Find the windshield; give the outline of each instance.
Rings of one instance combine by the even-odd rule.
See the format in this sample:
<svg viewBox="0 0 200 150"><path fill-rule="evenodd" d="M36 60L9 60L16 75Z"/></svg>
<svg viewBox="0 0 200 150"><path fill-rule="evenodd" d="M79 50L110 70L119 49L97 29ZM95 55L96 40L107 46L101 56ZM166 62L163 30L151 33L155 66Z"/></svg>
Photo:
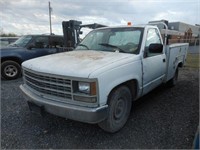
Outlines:
<svg viewBox="0 0 200 150"><path fill-rule="evenodd" d="M125 27L127 28L111 28L95 30L91 31L76 48L76 50L87 50L106 51L110 51L128 53L138 54L139 52L142 39L143 32L143 28Z"/></svg>
<svg viewBox="0 0 200 150"><path fill-rule="evenodd" d="M18 39L18 40L11 44L9 45L12 46L21 47L25 47L30 41L32 38L32 36L22 36L22 37Z"/></svg>

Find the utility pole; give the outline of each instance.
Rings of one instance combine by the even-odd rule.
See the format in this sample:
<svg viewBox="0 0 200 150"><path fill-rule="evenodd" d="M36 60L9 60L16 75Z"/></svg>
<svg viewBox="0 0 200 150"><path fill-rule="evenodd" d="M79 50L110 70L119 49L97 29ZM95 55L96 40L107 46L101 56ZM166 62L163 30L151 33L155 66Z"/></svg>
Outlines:
<svg viewBox="0 0 200 150"><path fill-rule="evenodd" d="M52 35L52 28L51 19L51 15L52 9L50 5L50 1L49 4L49 17L50 29L50 35Z"/></svg>

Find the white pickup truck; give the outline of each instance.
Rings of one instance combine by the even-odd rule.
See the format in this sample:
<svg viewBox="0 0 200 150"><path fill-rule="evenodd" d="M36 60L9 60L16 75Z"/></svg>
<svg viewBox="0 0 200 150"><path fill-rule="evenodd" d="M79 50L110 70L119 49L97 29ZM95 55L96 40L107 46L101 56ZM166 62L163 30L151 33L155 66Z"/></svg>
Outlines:
<svg viewBox="0 0 200 150"><path fill-rule="evenodd" d="M125 124L129 116L132 105L132 101L136 100L149 92L158 86L163 83L167 83L172 86L176 84L178 76L178 68L183 66L185 62L188 48L188 43L173 44L169 45L164 44L159 29L155 25L140 25L139 26L109 27L97 29L90 32L77 47L74 51L61 53L28 60L22 64L23 70L23 78L24 82L20 87L28 104L31 111L36 112L48 112L52 114L70 119L88 123L97 123L105 131L113 133L120 130Z"/></svg>

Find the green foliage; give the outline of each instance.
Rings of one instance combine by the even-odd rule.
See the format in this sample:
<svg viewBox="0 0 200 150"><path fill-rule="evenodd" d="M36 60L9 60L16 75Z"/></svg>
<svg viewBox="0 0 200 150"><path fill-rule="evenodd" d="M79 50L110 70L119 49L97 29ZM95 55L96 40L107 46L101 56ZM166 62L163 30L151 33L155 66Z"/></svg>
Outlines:
<svg viewBox="0 0 200 150"><path fill-rule="evenodd" d="M17 35L13 33L9 33L5 34L7 33L2 33L1 35L0 33L0 37L17 37Z"/></svg>
<svg viewBox="0 0 200 150"><path fill-rule="evenodd" d="M188 54L186 60L186 67L193 68L200 68L200 63L199 65L200 60L199 62L200 58L199 56L200 56L199 54Z"/></svg>

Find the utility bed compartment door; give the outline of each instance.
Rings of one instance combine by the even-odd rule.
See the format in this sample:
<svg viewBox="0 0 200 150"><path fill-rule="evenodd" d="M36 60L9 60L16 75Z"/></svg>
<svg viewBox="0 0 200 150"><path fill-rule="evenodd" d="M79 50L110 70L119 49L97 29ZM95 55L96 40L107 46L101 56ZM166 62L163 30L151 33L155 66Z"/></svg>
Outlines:
<svg viewBox="0 0 200 150"><path fill-rule="evenodd" d="M177 67L180 62L183 66L184 64L186 59L188 47L189 46L188 43L181 43L183 44L179 43L181 44L172 44L167 46L166 49L167 63L166 78L166 82L173 78L175 72Z"/></svg>

